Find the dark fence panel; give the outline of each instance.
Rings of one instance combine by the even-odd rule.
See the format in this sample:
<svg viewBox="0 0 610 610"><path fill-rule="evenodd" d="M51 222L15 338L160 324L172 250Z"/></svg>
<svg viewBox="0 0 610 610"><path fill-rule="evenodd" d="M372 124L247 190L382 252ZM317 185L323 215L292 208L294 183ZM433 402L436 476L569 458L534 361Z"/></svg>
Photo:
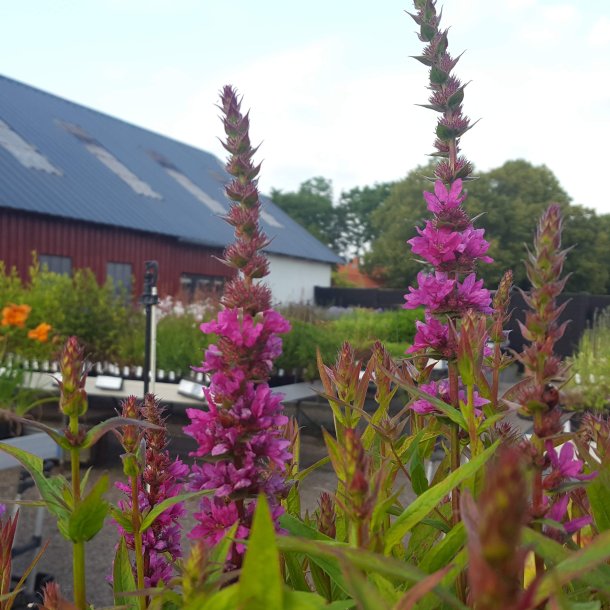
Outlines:
<svg viewBox="0 0 610 610"><path fill-rule="evenodd" d="M596 311L600 311L610 306L610 295L568 294L564 294L557 299L560 304L568 302L560 318L560 323L566 320L570 321L563 336L556 345L556 353L563 357L573 354L583 331L593 320ZM405 290L363 289L351 288L331 288L315 287L314 297L316 305L346 307L354 306L378 309L396 309L403 306ZM512 318L505 329L510 330L509 339L511 349L519 352L523 349L524 342L519 328L518 321L524 322L525 318L526 306L523 298L518 291L514 291L511 297Z"/></svg>
<svg viewBox="0 0 610 610"><path fill-rule="evenodd" d="M401 306L404 302L404 290L369 289L351 288L320 287L316 286L314 289L314 296L315 304L319 306L326 307L334 306L341 307L361 307L372 308L395 309Z"/></svg>

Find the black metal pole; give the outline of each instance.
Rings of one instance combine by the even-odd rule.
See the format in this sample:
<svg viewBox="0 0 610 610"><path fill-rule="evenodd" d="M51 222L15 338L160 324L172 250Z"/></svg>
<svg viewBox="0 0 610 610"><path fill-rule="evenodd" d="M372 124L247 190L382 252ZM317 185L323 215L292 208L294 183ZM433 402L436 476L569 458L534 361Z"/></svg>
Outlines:
<svg viewBox="0 0 610 610"><path fill-rule="evenodd" d="M152 339L152 307L158 303L157 285L158 269L158 265L157 261L145 261L144 288L141 300L145 307L146 316L145 339L145 348L143 374L144 378L144 395L148 394L150 382Z"/></svg>

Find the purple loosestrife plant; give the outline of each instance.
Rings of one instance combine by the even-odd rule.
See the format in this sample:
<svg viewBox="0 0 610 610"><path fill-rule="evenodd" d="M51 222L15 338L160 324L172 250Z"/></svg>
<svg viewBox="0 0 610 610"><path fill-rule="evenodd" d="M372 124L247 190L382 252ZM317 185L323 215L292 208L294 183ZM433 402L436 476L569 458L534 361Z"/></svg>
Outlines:
<svg viewBox="0 0 610 610"><path fill-rule="evenodd" d="M429 67L429 103L426 107L440 113L435 132L434 155L441 159L434 170L435 178L433 192L425 192L424 197L429 211L434 215L409 243L417 256L434 269L432 273L424 271L417 274L417 287L409 287L404 307L410 309L422 306L426 308L425 321L417 323L414 344L409 350L411 354L447 359L449 363L448 393L450 406L462 411L471 442L471 449L475 454L482 448L477 436L478 424L473 380L481 379L480 365L481 359L477 354L472 361L472 350L463 350L464 344L478 344L480 337L460 338L460 333L474 332L485 322L473 324L462 330L460 322L466 313L488 315L492 313L490 293L476 277L477 262L493 262L487 254L489 244L484 238L484 230L475 228L463 205L466 195L463 191L463 181L470 179L472 167L469 161L460 154L460 138L471 126L462 109L465 85L451 73L458 60L448 53L448 31L441 29L435 0L414 0L416 13L411 15L420 28L419 37L426 45L418 60ZM450 426L451 469L456 470L460 463L460 443L457 423ZM466 401L460 398L460 384L457 362L461 368L472 371L472 378L463 380L466 390ZM453 524L459 521L459 498L457 491L452 494ZM416 408L427 410L421 400L414 403Z"/></svg>
<svg viewBox="0 0 610 610"><path fill-rule="evenodd" d="M136 579L139 575L143 587L154 587L162 583L167 584L173 575L173 566L176 560L181 557L181 530L180 521L186 514L183 502L175 503L162 512L150 525L138 534L134 534L148 513L164 501L181 494L189 469L179 458L172 460L167 449L167 433L162 409L154 395L147 394L142 405L138 406L135 397L129 397L123 404L123 417L134 419L139 418L155 426L141 430L133 426L125 426L120 437L125 453L123 457L125 471L130 480L129 484L118 482L114 485L128 497L118 503L123 514L131 517L132 525L129 532L121 523L117 522L120 533L125 539L128 548L136 551ZM137 497L137 506L133 502Z"/></svg>
<svg viewBox="0 0 610 610"><path fill-rule="evenodd" d="M194 490L215 489L214 498L204 498L196 515L198 524L191 533L192 537L215 545L234 524L238 523L237 538L247 538L257 495L264 492L267 496L275 519L282 511L279 501L286 491L284 477L287 462L290 458L282 428L288 421L282 412L281 396L271 393L268 380L274 361L281 353L282 340L278 335L290 331L290 324L271 307L271 292L265 284L257 281L268 275L268 262L262 250L269 242L259 225L260 203L257 182L260 167L253 164L252 158L256 151L249 142L249 114L242 114L237 92L227 85L221 92L221 108L226 136L224 146L230 155L226 167L233 180L225 189L232 204L226 220L235 228L235 242L224 251L224 262L237 271L226 287L222 302L223 308L214 320L200 326L203 333L216 335L217 339L206 351L200 370L210 375L211 381L205 392L209 410L189 409L187 413L192 422L184 430L200 444L193 455L202 461L193 467L191 485ZM240 566L244 545L234 545L231 562Z"/></svg>

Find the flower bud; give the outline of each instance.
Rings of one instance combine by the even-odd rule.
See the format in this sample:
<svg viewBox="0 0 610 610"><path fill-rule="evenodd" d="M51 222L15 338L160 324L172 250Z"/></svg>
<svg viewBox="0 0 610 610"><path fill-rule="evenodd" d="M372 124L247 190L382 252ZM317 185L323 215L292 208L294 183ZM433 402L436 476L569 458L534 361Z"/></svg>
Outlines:
<svg viewBox="0 0 610 610"><path fill-rule="evenodd" d="M60 398L59 405L62 412L69 417L81 416L87 411L87 395L85 389L85 385L87 373L84 362L84 349L78 342L77 337L72 336L66 341L60 357L60 372L63 379L58 383L60 390Z"/></svg>

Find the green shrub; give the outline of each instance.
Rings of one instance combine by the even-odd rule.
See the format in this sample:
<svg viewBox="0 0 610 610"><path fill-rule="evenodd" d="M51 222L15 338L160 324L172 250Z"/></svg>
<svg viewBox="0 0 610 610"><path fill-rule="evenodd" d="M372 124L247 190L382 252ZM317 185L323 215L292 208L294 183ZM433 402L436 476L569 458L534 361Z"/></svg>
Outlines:
<svg viewBox="0 0 610 610"><path fill-rule="evenodd" d="M188 313L181 316L169 315L160 320L157 327L157 368L161 369L184 373L188 371L190 366L199 366L203 359L203 350L210 344L210 337L201 332L199 328L201 322Z"/></svg>
<svg viewBox="0 0 610 610"><path fill-rule="evenodd" d="M405 347L412 342L415 332L415 322L423 318L423 313L419 310L397 310L378 312L372 310L358 309L351 313L344 316L333 322L338 333L347 338L358 350L366 350L377 340L386 343L402 343Z"/></svg>
<svg viewBox="0 0 610 610"><path fill-rule="evenodd" d="M406 349L413 339L415 332L415 321L422 318L422 312L402 310L397 311L377 312L370 310L358 309L350 313L346 314L335 320L322 320L321 316L310 322L304 321L300 311L298 320L291 317L289 312L284 312L291 321L292 331L283 337L283 353L276 363L276 367L290 371L294 369L303 370L307 379L317 378L316 348L319 348L325 363L331 363L335 361L337 353L343 342L347 340L352 344L357 352L365 356L376 340L382 341L393 357L402 358Z"/></svg>
<svg viewBox="0 0 610 610"><path fill-rule="evenodd" d="M575 355L571 360L571 370L572 376L569 386L570 401L574 407L601 410L605 408L610 404L610 309L607 309L595 316L592 326L584 331L580 339L578 349Z"/></svg>
<svg viewBox="0 0 610 610"><path fill-rule="evenodd" d="M302 371L305 379L312 379L317 378L316 349L319 349L325 362L334 361L338 349L341 344L342 338L338 336L331 322L311 323L291 319L292 329L289 333L282 335L283 345L283 353L277 360L275 364L278 369L283 369L290 373L295 369Z"/></svg>

